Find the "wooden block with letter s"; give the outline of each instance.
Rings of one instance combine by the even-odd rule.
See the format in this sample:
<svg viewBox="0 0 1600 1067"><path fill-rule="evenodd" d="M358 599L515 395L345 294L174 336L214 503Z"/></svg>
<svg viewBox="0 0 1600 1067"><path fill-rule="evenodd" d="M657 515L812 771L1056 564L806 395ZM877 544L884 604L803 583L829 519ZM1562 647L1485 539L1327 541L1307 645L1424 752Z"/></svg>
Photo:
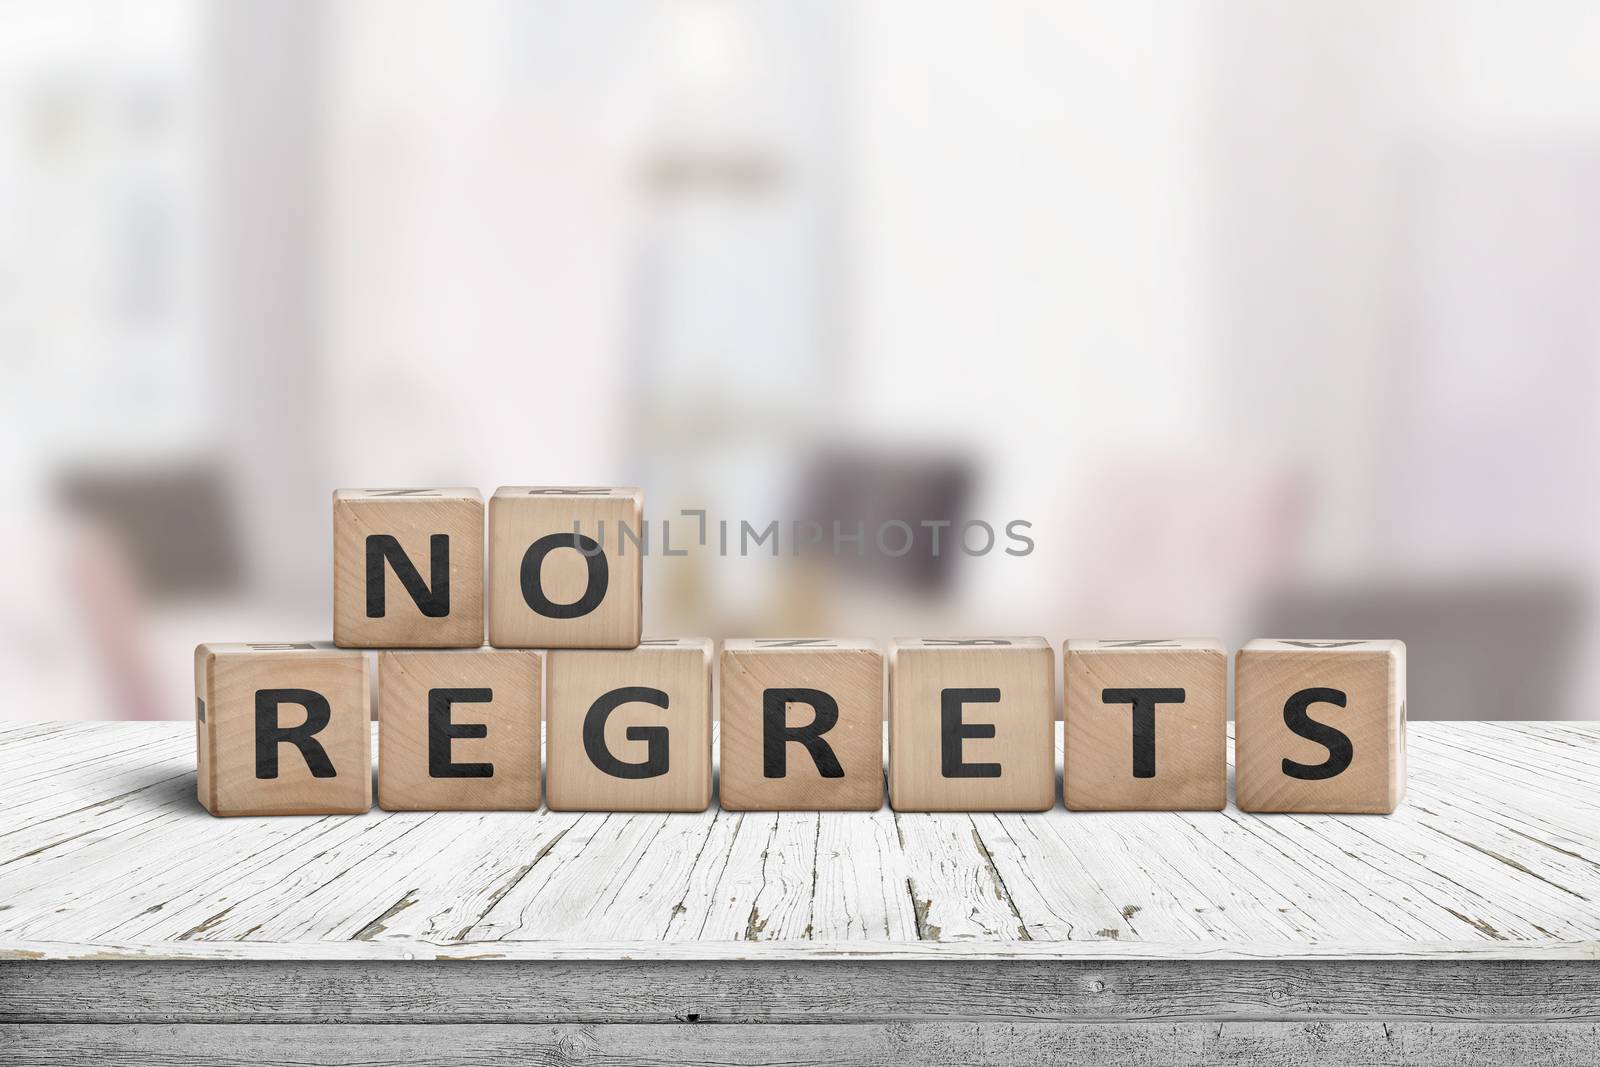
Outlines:
<svg viewBox="0 0 1600 1067"><path fill-rule="evenodd" d="M386 651L379 656L379 806L386 810L535 810L540 805L541 691L540 654L532 650L460 649Z"/></svg>
<svg viewBox="0 0 1600 1067"><path fill-rule="evenodd" d="M725 641L721 664L720 803L727 810L878 810L883 800L883 656L872 642L846 639L800 638Z"/></svg>
<svg viewBox="0 0 1600 1067"><path fill-rule="evenodd" d="M1041 637L1004 638L896 639L889 646L890 731L889 788L891 805L899 811L1044 811L1055 805L1054 745L1055 664L1051 646Z"/></svg>
<svg viewBox="0 0 1600 1067"><path fill-rule="evenodd" d="M1237 654L1235 677L1236 758L1236 804L1241 810L1258 812L1391 813L1403 799L1406 781L1406 649L1399 640L1309 640L1262 639L1250 641Z"/></svg>
<svg viewBox="0 0 1600 1067"><path fill-rule="evenodd" d="M1220 810L1227 805L1227 650L1218 639L1158 639L1070 640L1065 643L1064 804L1072 810Z"/></svg>
<svg viewBox="0 0 1600 1067"><path fill-rule="evenodd" d="M651 639L629 650L555 650L548 653L547 802L552 811L702 811L710 805L712 789L712 642L707 639Z"/></svg>
<svg viewBox="0 0 1600 1067"><path fill-rule="evenodd" d="M489 501L489 644L500 648L634 648L640 643L642 622L642 561L647 534L643 526L642 493L635 487L568 488L516 486L499 488Z"/></svg>
<svg viewBox="0 0 1600 1067"><path fill-rule="evenodd" d="M338 489L334 494L333 590L334 594L334 643L341 647L478 647L483 642L484 504L476 488L439 489Z"/></svg>
<svg viewBox="0 0 1600 1067"><path fill-rule="evenodd" d="M197 793L201 804L215 816L360 813L371 806L371 737L368 668L365 654L315 641L247 644L201 644L196 650Z"/></svg>

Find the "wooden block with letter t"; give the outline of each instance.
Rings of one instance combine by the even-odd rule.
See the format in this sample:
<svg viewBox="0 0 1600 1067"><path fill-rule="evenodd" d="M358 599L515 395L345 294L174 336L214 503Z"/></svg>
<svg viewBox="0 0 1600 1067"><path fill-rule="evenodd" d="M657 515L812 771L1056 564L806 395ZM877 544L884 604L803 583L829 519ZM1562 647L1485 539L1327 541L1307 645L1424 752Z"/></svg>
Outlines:
<svg viewBox="0 0 1600 1067"><path fill-rule="evenodd" d="M1120 639L1116 640L1070 640L1065 643L1064 790L1066 807L1075 810L1221 810L1227 802L1226 724L1227 712L1227 651L1220 641L1205 639Z"/></svg>
<svg viewBox="0 0 1600 1067"><path fill-rule="evenodd" d="M484 504L476 488L440 489L341 489L334 492L334 643L342 647L478 647L483 639Z"/></svg>
<svg viewBox="0 0 1600 1067"><path fill-rule="evenodd" d="M1037 637L1014 638L898 639L889 648L890 731L889 790L891 806L900 811L1044 811L1055 801L1054 744L1055 657L1047 641Z"/></svg>
<svg viewBox="0 0 1600 1067"><path fill-rule="evenodd" d="M379 806L386 810L535 810L540 804L540 657L537 651L480 649L386 651L379 656Z"/></svg>
<svg viewBox="0 0 1600 1067"><path fill-rule="evenodd" d="M247 644L201 644L196 650L197 790L201 805L218 816L357 813L369 810L371 799L371 735L367 661L364 652L338 649L327 643L290 642Z"/></svg>
<svg viewBox="0 0 1600 1067"><path fill-rule="evenodd" d="M520 486L499 488L489 502L489 639L492 646L519 648L633 648L640 643L642 619L642 560L648 535L643 525L642 494L637 488L564 488Z"/></svg>
<svg viewBox="0 0 1600 1067"><path fill-rule="evenodd" d="M1237 653L1235 676L1236 761L1235 796L1240 810L1261 812L1390 813L1403 799L1406 775L1406 658L1404 642L1396 640L1292 640L1252 640Z"/></svg>
<svg viewBox="0 0 1600 1067"><path fill-rule="evenodd" d="M711 643L710 639L651 639L630 650L558 650L548 653L547 802L552 811L702 811L710 805L712 785L711 741L712 719Z"/></svg>
<svg viewBox="0 0 1600 1067"><path fill-rule="evenodd" d="M883 663L881 651L870 642L838 638L726 640L721 659L720 804L728 810L878 810L883 798Z"/></svg>

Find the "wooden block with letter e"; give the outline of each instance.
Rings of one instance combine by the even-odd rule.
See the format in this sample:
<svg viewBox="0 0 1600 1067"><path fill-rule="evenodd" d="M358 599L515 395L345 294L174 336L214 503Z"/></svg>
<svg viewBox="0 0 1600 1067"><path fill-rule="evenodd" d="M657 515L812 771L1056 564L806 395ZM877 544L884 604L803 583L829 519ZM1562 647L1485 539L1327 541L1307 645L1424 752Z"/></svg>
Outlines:
<svg viewBox="0 0 1600 1067"><path fill-rule="evenodd" d="M712 642L707 639L655 639L628 650L556 650L547 654L547 803L553 811L702 811L711 804Z"/></svg>
<svg viewBox="0 0 1600 1067"><path fill-rule="evenodd" d="M540 654L530 650L473 649L385 651L379 656L379 806L386 810L535 810L540 804Z"/></svg>
<svg viewBox="0 0 1600 1067"><path fill-rule="evenodd" d="M721 658L720 804L728 810L877 810L883 797L883 661L881 651L870 642L838 638L726 640Z"/></svg>
<svg viewBox="0 0 1600 1067"><path fill-rule="evenodd" d="M342 647L478 647L483 640L484 504L476 488L440 489L344 489L334 492L334 643Z"/></svg>
<svg viewBox="0 0 1600 1067"><path fill-rule="evenodd" d="M1227 651L1220 641L1205 639L1074 640L1065 642L1064 789L1066 807L1073 810L1220 810L1226 806Z"/></svg>
<svg viewBox="0 0 1600 1067"><path fill-rule="evenodd" d="M889 790L891 806L900 811L1044 811L1053 806L1055 797L1054 748L1055 656L1042 637L1017 638L899 639L891 642L889 652L890 727Z"/></svg>
<svg viewBox="0 0 1600 1067"><path fill-rule="evenodd" d="M1405 794L1406 654L1403 642L1396 640L1266 640L1249 641L1237 654L1235 677L1236 758L1235 799L1240 810L1263 812L1386 813L1394 811Z"/></svg>
<svg viewBox="0 0 1600 1067"><path fill-rule="evenodd" d="M647 535L643 527L642 494L637 488L561 488L500 487L489 502L489 641L496 647L535 648L633 648L640 643L642 616L642 558Z"/></svg>
<svg viewBox="0 0 1600 1067"><path fill-rule="evenodd" d="M369 809L371 801L371 735L367 660L363 652L338 649L327 643L289 642L248 644L201 644L196 650L197 788L200 803L215 816L360 813Z"/></svg>

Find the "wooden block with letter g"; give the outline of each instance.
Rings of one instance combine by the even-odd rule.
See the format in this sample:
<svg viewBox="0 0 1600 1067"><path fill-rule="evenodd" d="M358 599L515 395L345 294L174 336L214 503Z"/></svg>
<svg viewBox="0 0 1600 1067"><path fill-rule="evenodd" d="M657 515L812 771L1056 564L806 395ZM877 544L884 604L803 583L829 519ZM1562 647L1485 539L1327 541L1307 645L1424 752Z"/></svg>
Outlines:
<svg viewBox="0 0 1600 1067"><path fill-rule="evenodd" d="M873 643L840 638L726 640L721 659L720 804L727 810L878 810L883 799L883 657Z"/></svg>
<svg viewBox="0 0 1600 1067"><path fill-rule="evenodd" d="M1396 640L1297 640L1263 639L1251 641L1237 653L1235 676L1236 757L1235 796L1240 810L1262 812L1390 813L1403 799L1406 781L1406 658L1404 642Z"/></svg>
<svg viewBox="0 0 1600 1067"><path fill-rule="evenodd" d="M712 642L707 639L651 639L630 650L558 650L548 653L547 802L552 811L702 811L710 805L712 786Z"/></svg>
<svg viewBox="0 0 1600 1067"><path fill-rule="evenodd" d="M896 640L889 648L890 731L889 788L891 806L900 811L1044 811L1055 801L1054 744L1055 667L1052 649L1042 637Z"/></svg>
<svg viewBox="0 0 1600 1067"><path fill-rule="evenodd" d="M1226 728L1227 708L1227 652L1222 642L1208 639L1121 639L1117 640L1070 640L1065 643L1064 790L1066 807L1073 810L1222 810L1227 802Z"/></svg>
<svg viewBox="0 0 1600 1067"><path fill-rule="evenodd" d="M341 489L334 492L334 643L342 647L479 647L483 640L484 509L480 492L474 488L440 489Z"/></svg>
<svg viewBox="0 0 1600 1067"><path fill-rule="evenodd" d="M535 810L540 805L540 654L531 650L472 649L385 651L379 656L379 806L386 810Z"/></svg>
<svg viewBox="0 0 1600 1067"><path fill-rule="evenodd" d="M360 813L369 809L371 801L371 734L367 660L363 652L338 649L327 643L289 642L246 644L201 644L196 650L197 790L200 803L215 816Z"/></svg>
<svg viewBox="0 0 1600 1067"><path fill-rule="evenodd" d="M642 515L642 494L637 488L566 488L521 486L498 488L489 503L489 641L492 646L518 648L633 648L640 643L642 619L642 559L647 538Z"/></svg>

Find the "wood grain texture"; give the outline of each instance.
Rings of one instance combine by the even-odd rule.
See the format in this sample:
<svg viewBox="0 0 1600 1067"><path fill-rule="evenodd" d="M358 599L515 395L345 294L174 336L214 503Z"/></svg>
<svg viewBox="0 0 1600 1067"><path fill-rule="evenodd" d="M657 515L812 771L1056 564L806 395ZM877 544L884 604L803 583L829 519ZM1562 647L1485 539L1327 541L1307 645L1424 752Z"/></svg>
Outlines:
<svg viewBox="0 0 1600 1067"><path fill-rule="evenodd" d="M1068 810L1093 811L1138 810L1221 810L1227 803L1227 650L1218 639L1068 640L1064 645L1064 799ZM1135 751L1137 715L1133 694L1153 704L1145 767ZM1163 700L1157 704L1150 692L1162 691Z"/></svg>
<svg viewBox="0 0 1600 1067"><path fill-rule="evenodd" d="M652 639L631 650L558 650L550 653L547 800L552 809L560 811L703 811L712 801L712 642L708 639ZM603 754L633 774L649 773L649 777L623 777L595 763L584 742L585 723L597 703L623 690L649 690L617 704L603 717Z"/></svg>
<svg viewBox="0 0 1600 1067"><path fill-rule="evenodd" d="M961 1065L975 1063L1149 1067L1179 1063L1361 1064L1433 1067L1464 1064L1537 1063L1554 1067L1592 1067L1600 1026L1592 1023L1482 1024L1369 1020L1330 1022L1243 1021L1223 1024L933 1021L787 1026L703 1026L687 1018L680 1024L355 1024L316 1028L257 1024L36 1026L28 1024L0 1025L0 1063L31 1064L195 1064L249 1067L274 1061L333 1067L409 1067L417 1063L499 1066L517 1062L576 1064L692 1063L767 1067L832 1064L895 1067L906 1064Z"/></svg>
<svg viewBox="0 0 1600 1067"><path fill-rule="evenodd" d="M883 798L883 654L874 644L862 640L816 639L725 640L721 658L721 771L719 801L726 810L738 811L877 810ZM784 702L783 728L796 731L818 727L812 743L773 737L774 766L768 767L766 703L786 690L792 698Z"/></svg>
<svg viewBox="0 0 1600 1067"><path fill-rule="evenodd" d="M379 655L378 805L389 811L535 810L540 806L541 655L533 651L480 648L455 650L389 651ZM440 761L432 753L431 707L443 697L447 718L445 736Z"/></svg>
<svg viewBox="0 0 1600 1067"><path fill-rule="evenodd" d="M481 493L475 488L434 489L339 489L333 495L333 642L340 647L475 647L483 643L483 613L485 512ZM428 616L404 585L392 562L385 562L382 572L382 616L369 617L368 537L392 536L418 576L447 611L443 616ZM444 537L446 587L440 590L432 569L432 547L435 537Z"/></svg>
<svg viewBox="0 0 1600 1067"><path fill-rule="evenodd" d="M508 486L497 489L488 504L488 628L490 645L513 648L634 648L642 637L642 549L627 538L643 536L643 492L633 487L548 487ZM571 540L575 535L587 538L594 548L556 547L541 555L534 547L546 538ZM546 603L535 606L524 589L524 575L536 580ZM600 593L603 569L603 594L591 608L584 598Z"/></svg>
<svg viewBox="0 0 1600 1067"><path fill-rule="evenodd" d="M196 727L200 757L197 763L196 788L201 805L216 816L360 813L371 805L371 742L368 665L364 654L313 641L247 644L204 644L196 647ZM263 698L271 701L273 728L307 727L296 742L281 740L265 747L273 759L269 767L258 766L258 709Z"/></svg>
<svg viewBox="0 0 1600 1067"><path fill-rule="evenodd" d="M1494 960L1600 961L1600 728L1592 724L1420 723L1412 725L1411 799L1390 817L1222 812L731 812L715 806L699 813L419 812L212 821L194 804L194 753L181 724L93 724L0 730L0 956L8 958L169 960L648 960L1171 961Z"/></svg>
<svg viewBox="0 0 1600 1067"><path fill-rule="evenodd" d="M891 804L897 811L1044 811L1055 805L1056 783L1054 764L1055 674L1052 649L1042 637L1007 638L897 639L889 645L889 791ZM947 754L942 721L947 700L953 700L956 690L968 691L957 710L968 736L952 742ZM960 765L959 777L946 764L947 755Z"/></svg>
<svg viewBox="0 0 1600 1067"><path fill-rule="evenodd" d="M1391 813L1400 803L1406 792L1406 663L1404 642L1392 640L1311 640L1259 639L1248 642L1236 655L1235 718L1239 741L1236 777L1236 802L1241 810L1259 812ZM1289 702L1299 694L1313 699L1302 711L1313 723L1330 725L1345 739L1353 756L1347 767L1330 777L1291 777L1291 763L1304 776L1319 774L1315 769L1334 760L1335 751L1321 740L1313 740L1288 725Z"/></svg>

